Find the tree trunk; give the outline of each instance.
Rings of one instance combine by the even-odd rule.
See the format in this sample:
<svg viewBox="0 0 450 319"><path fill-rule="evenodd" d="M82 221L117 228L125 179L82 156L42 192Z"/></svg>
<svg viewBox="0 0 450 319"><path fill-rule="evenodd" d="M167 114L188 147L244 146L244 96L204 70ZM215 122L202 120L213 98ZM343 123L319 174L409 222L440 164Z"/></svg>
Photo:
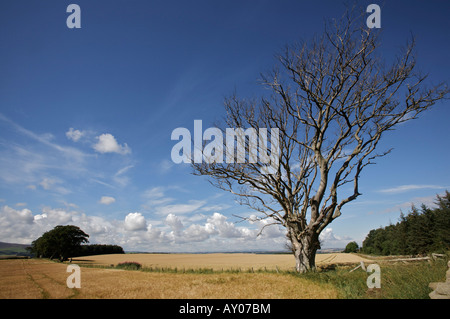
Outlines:
<svg viewBox="0 0 450 319"><path fill-rule="evenodd" d="M298 234L293 233L291 229L288 234L292 244L292 248L296 263L296 272L303 273L315 270L315 258L317 250L321 247L318 239L318 235L315 234L315 232L305 232L300 235L300 238L298 238Z"/></svg>

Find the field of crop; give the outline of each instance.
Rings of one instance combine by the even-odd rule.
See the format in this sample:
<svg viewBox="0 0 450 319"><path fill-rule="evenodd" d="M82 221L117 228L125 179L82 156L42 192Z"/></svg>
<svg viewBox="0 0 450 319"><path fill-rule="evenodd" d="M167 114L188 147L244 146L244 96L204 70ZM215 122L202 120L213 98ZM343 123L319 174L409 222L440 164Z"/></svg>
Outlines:
<svg viewBox="0 0 450 319"><path fill-rule="evenodd" d="M227 270L240 270L245 271L252 270L293 270L295 267L295 260L292 254L261 254L239 253L228 254L222 253L214 254L127 254L101 255L75 258L72 262L82 265L105 265L103 266L116 265L121 262L134 261L139 263L144 267L163 268L192 269L212 269L216 271ZM334 253L328 254L317 254L316 259L317 265L359 263L360 261L369 262L372 260L352 254Z"/></svg>
<svg viewBox="0 0 450 319"><path fill-rule="evenodd" d="M294 261L292 255L224 254L123 254L82 257L74 259L73 263L81 266L81 288L68 288L66 282L69 275L67 268L68 264L41 259L22 259L0 260L0 299L28 298L33 299L165 299L267 299L362 298L428 298L430 282L442 281L445 276L447 260L425 261L410 263L397 263L385 262L381 259L369 260L353 254L317 254L317 265L338 264L336 268L328 269L324 266L321 271L299 275L292 271ZM381 264L381 289L374 291L367 288L366 281L368 274L361 269L350 272L361 261L368 263L376 262ZM123 261L137 262L144 266L139 271L114 268Z"/></svg>
<svg viewBox="0 0 450 319"><path fill-rule="evenodd" d="M210 274L190 273L164 273L112 269L90 268L81 267L81 288L67 288L66 279L70 274L66 272L67 264L58 263L45 260L33 259L16 259L12 260L0 260L0 299L23 298L73 298L106 299L145 298L156 299L160 298L169 299L204 299L211 298L244 299L249 298L274 299L337 298L337 291L332 285L325 283L316 283L310 280L272 273L214 273Z"/></svg>

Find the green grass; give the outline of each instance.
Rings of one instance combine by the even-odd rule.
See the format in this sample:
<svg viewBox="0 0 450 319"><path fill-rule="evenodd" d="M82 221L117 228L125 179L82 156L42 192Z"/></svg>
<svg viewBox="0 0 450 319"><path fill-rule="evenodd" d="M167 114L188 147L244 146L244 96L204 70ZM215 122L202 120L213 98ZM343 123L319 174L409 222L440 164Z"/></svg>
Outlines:
<svg viewBox="0 0 450 319"><path fill-rule="evenodd" d="M366 282L367 278L370 274L360 269L358 269L350 273L351 267L338 267L334 270L301 274L295 274L313 281L323 283L330 283L334 286L339 289L339 298L348 299L371 299L375 298L384 299L428 299L431 289L427 286L432 282L445 281L445 273L447 269L447 260L412 262L406 264L402 264L380 263L381 289L368 289Z"/></svg>
<svg viewBox="0 0 450 319"><path fill-rule="evenodd" d="M29 252L23 247L18 246L16 247L6 247L0 250L0 256L5 255L23 255L21 256L29 255Z"/></svg>
<svg viewBox="0 0 450 319"><path fill-rule="evenodd" d="M445 273L447 269L447 262L443 260L438 261L414 263L410 265L405 265L399 264L391 266L381 270L381 282L382 296L383 298L404 299L428 299L431 289L427 286L432 282L445 281Z"/></svg>
<svg viewBox="0 0 450 319"><path fill-rule="evenodd" d="M139 270L143 267L142 266L140 263L132 261L131 262L125 261L127 262L118 263L115 267L115 268L129 270Z"/></svg>

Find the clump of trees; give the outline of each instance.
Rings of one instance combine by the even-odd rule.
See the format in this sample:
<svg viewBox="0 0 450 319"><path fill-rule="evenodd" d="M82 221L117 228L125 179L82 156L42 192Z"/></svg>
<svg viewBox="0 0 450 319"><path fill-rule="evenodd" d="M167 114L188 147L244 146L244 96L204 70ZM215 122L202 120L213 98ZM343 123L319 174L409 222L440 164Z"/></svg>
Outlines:
<svg viewBox="0 0 450 319"><path fill-rule="evenodd" d="M371 230L363 242L362 252L369 254L384 255L418 255L430 253L442 253L450 250L450 194L447 190L444 196L437 196L436 204L437 208L430 208L422 204L420 209L412 205L411 211L407 215L401 214L398 222L385 227Z"/></svg>
<svg viewBox="0 0 450 319"><path fill-rule="evenodd" d="M78 227L73 225L68 225L64 226L58 225L51 230L45 233L33 242L29 250L35 256L43 258L58 259L64 261L71 257L105 254L115 254L124 253L123 248L116 245L101 245L97 244L91 245L81 245L88 242L89 235Z"/></svg>
<svg viewBox="0 0 450 319"><path fill-rule="evenodd" d="M353 242L348 243L345 248L344 253L355 253L359 250L359 246L355 241L351 241Z"/></svg>
<svg viewBox="0 0 450 319"><path fill-rule="evenodd" d="M89 236L77 226L69 225L63 226L59 225L47 232L33 242L30 249L32 253L39 257L43 257L52 259L57 258L63 261L74 255L82 243L87 243Z"/></svg>

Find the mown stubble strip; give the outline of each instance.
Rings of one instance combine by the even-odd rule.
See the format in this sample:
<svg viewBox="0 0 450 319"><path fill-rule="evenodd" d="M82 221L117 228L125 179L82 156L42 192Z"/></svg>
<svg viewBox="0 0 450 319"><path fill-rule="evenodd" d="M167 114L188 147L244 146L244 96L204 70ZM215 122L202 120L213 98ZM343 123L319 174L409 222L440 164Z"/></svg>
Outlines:
<svg viewBox="0 0 450 319"><path fill-rule="evenodd" d="M47 261L46 260L26 259L18 260L0 261L0 285L2 288L0 291L0 298L5 299L57 299L72 298L77 296L79 292L75 289L69 289L66 284L66 279L69 274L66 271L66 265Z"/></svg>

